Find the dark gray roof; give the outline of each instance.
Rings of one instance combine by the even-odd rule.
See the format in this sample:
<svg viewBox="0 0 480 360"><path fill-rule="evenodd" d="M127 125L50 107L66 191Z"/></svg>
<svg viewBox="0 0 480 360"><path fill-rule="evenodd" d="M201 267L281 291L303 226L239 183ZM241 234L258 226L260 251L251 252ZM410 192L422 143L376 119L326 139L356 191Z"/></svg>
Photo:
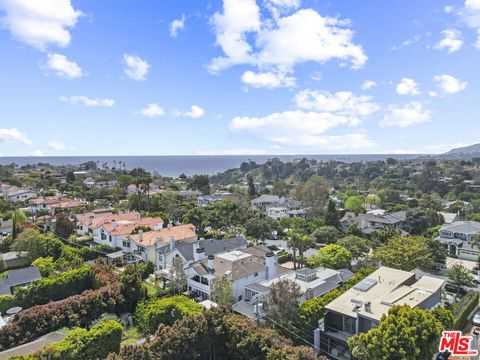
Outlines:
<svg viewBox="0 0 480 360"><path fill-rule="evenodd" d="M249 289L258 293L268 293L270 290L270 288L266 286L262 285L258 283L254 283L245 286L246 289Z"/></svg>
<svg viewBox="0 0 480 360"><path fill-rule="evenodd" d="M312 275L317 273L317 269L305 268L297 270L296 269L296 273L302 275L307 276Z"/></svg>
<svg viewBox="0 0 480 360"><path fill-rule="evenodd" d="M6 278L0 280L0 295L11 294L11 287L27 284L42 278L38 267L28 267L20 269L11 271L7 273Z"/></svg>
<svg viewBox="0 0 480 360"><path fill-rule="evenodd" d="M246 247L247 241L242 237L235 237L228 239L224 240L214 239L204 239L199 241L199 247L204 248L206 256L210 255L214 255L220 253ZM176 247L183 257L188 261L194 260L193 253L193 243L177 242Z"/></svg>

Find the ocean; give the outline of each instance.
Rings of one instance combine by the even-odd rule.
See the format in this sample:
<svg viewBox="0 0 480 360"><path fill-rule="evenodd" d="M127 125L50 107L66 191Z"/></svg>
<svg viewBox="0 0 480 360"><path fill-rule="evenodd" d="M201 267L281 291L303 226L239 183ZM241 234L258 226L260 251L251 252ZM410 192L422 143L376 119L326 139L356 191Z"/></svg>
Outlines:
<svg viewBox="0 0 480 360"><path fill-rule="evenodd" d="M0 164L4 165L13 163L20 166L39 163L47 163L54 165L80 164L90 161L96 162L101 166L106 163L110 167L114 166L114 161L118 164L119 160L126 164L126 169L132 169L138 167L144 168L148 171L157 173L163 176L177 177L183 173L189 176L196 174L205 174L212 175L233 168L239 167L241 163L250 160L254 161L260 164L265 162L269 159L276 157L285 162L303 158L314 159L320 161L337 160L347 162L372 161L384 160L390 157L400 160L413 159L420 155L410 154L356 154L354 155L218 155L206 156L202 155L196 156L82 156L54 157L50 156L40 157L0 157Z"/></svg>

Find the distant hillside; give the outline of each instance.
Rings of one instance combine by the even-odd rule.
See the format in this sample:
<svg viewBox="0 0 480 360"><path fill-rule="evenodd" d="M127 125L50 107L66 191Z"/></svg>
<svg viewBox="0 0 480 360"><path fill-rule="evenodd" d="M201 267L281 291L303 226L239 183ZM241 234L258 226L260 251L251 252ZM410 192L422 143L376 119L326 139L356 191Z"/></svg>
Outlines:
<svg viewBox="0 0 480 360"><path fill-rule="evenodd" d="M480 143L478 144L476 144L464 147L458 148L453 149L443 155L456 155L463 154L467 155L474 154L480 154Z"/></svg>

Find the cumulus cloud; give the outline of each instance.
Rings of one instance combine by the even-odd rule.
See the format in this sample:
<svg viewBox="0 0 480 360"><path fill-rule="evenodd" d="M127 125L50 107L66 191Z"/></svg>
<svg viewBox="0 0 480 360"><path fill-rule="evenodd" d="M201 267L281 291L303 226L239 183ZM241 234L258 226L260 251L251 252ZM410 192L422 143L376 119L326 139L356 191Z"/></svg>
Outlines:
<svg viewBox="0 0 480 360"><path fill-rule="evenodd" d="M123 60L125 65L124 69L124 73L130 78L134 80L141 81L145 80L149 70L150 66L148 62L135 55L127 54L123 54Z"/></svg>
<svg viewBox="0 0 480 360"><path fill-rule="evenodd" d="M388 112L380 123L380 127L384 127L393 126L403 128L416 124L424 122L430 121L431 117L431 111L424 108L422 102L411 102L403 106L391 105L388 108Z"/></svg>
<svg viewBox="0 0 480 360"><path fill-rule="evenodd" d="M242 82L250 86L257 88L264 87L268 88L291 87L295 86L296 78L288 76L284 73L268 72L254 72L249 70L243 73L241 78Z"/></svg>
<svg viewBox="0 0 480 360"><path fill-rule="evenodd" d="M377 86L376 82L371 80L365 80L363 84L362 85L362 90L369 90Z"/></svg>
<svg viewBox="0 0 480 360"><path fill-rule="evenodd" d="M73 79L83 77L84 73L82 69L79 65L72 61L68 59L65 55L51 53L47 55L47 58L43 66L48 70L53 71L57 76L68 79Z"/></svg>
<svg viewBox="0 0 480 360"><path fill-rule="evenodd" d="M418 85L415 81L415 80L408 78L402 78L401 82L396 86L396 91L398 95L416 95L420 94L419 86Z"/></svg>
<svg viewBox="0 0 480 360"><path fill-rule="evenodd" d="M23 133L21 132L16 128L9 128L11 129L4 128L0 128L0 142L6 143L10 143L17 142L22 143L26 145L30 145L32 143L30 139Z"/></svg>
<svg viewBox="0 0 480 360"><path fill-rule="evenodd" d="M29 153L30 156L37 157L44 157L45 155L42 151L37 149L38 150L35 150Z"/></svg>
<svg viewBox="0 0 480 360"><path fill-rule="evenodd" d="M44 0L38 1L34 0L30 1L26 0L2 0L0 3L0 10L4 10L5 14L0 20L1 25L9 30L13 37L24 43L44 51L50 45L65 47L69 45L71 41L71 35L69 31L77 22L82 12L73 8L71 0Z"/></svg>
<svg viewBox="0 0 480 360"><path fill-rule="evenodd" d="M140 113L145 116L150 117L159 117L164 115L165 113L164 109L156 103L149 103L146 107L140 110Z"/></svg>
<svg viewBox="0 0 480 360"><path fill-rule="evenodd" d="M340 113L349 116L367 116L381 109L379 106L371 101L373 99L369 96L356 96L352 93L348 91L343 91L332 94L326 91L319 91L307 89L296 94L295 98L296 106L301 109L312 110L320 112L326 111L324 112Z"/></svg>
<svg viewBox="0 0 480 360"><path fill-rule="evenodd" d="M78 104L82 104L89 107L96 106L110 107L114 105L115 101L111 99L107 98L91 98L84 95L79 95L81 96L61 96L60 99L61 101L69 103L74 105Z"/></svg>
<svg viewBox="0 0 480 360"><path fill-rule="evenodd" d="M262 73L284 73L292 72L295 66L300 63L311 61L323 63L333 59L338 59L344 64L350 63L352 68L361 68L368 59L361 46L353 43L353 31L348 27L349 21L323 16L311 9L301 9L285 16L279 12L271 18L266 17L262 19L260 15L261 11L255 0L223 0L223 11L215 13L212 19L212 23L215 31L217 44L222 48L224 55L213 59L209 65L209 71L217 73L231 66L242 64L248 64L259 68ZM269 7L295 9L300 5L300 1L279 0L266 2ZM270 86L270 82L265 83Z"/></svg>
<svg viewBox="0 0 480 360"><path fill-rule="evenodd" d="M450 75L444 74L440 75L436 75L433 80L437 82L438 87L446 93L451 94L459 92L465 89L468 83L466 81L462 81Z"/></svg>
<svg viewBox="0 0 480 360"><path fill-rule="evenodd" d="M444 37L440 41L435 47L437 49L445 49L450 53L456 52L457 51L461 48L463 44L463 40L460 31L453 29L448 29L441 32Z"/></svg>
<svg viewBox="0 0 480 360"><path fill-rule="evenodd" d="M204 110L200 107L196 105L192 105L190 111L187 112L186 111L185 116L193 118L198 118L204 115Z"/></svg>
<svg viewBox="0 0 480 360"><path fill-rule="evenodd" d="M53 150L57 151L61 151L66 149L66 147L64 143L60 141L53 140L48 143L48 147Z"/></svg>
<svg viewBox="0 0 480 360"><path fill-rule="evenodd" d="M185 16L183 13L180 19L173 20L170 24L170 36L176 38L178 34L178 30L179 31L184 29L185 21Z"/></svg>
<svg viewBox="0 0 480 360"><path fill-rule="evenodd" d="M458 12L461 19L468 26L477 31L477 38L476 47L480 49L480 0L465 0L464 5Z"/></svg>

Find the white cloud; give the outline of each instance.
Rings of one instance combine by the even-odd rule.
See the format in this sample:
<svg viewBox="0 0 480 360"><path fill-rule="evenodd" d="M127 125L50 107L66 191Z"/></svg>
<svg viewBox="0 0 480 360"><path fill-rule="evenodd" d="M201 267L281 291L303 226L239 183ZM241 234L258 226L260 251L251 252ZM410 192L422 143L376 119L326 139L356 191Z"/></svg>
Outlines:
<svg viewBox="0 0 480 360"><path fill-rule="evenodd" d="M184 29L185 21L185 16L183 13L181 17L182 18L173 20L170 24L170 36L176 38L179 30L183 30Z"/></svg>
<svg viewBox="0 0 480 360"><path fill-rule="evenodd" d="M11 129L4 128L0 128L0 142L6 143L19 142L24 144L29 145L32 143L25 134L21 132L16 128L9 128Z"/></svg>
<svg viewBox="0 0 480 360"><path fill-rule="evenodd" d="M83 77L84 73L82 69L79 65L74 62L69 60L65 55L51 53L47 55L47 59L44 64L45 68L54 72L57 76L68 79L73 79Z"/></svg>
<svg viewBox="0 0 480 360"><path fill-rule="evenodd" d="M444 74L440 75L435 75L434 79L437 83L438 87L446 93L452 94L455 93L459 92L465 89L468 83L467 82L463 82L456 78L450 75Z"/></svg>
<svg viewBox="0 0 480 360"><path fill-rule="evenodd" d="M140 110L140 113L145 116L150 117L159 117L164 115L165 113L164 109L157 104L155 103L149 103L146 107Z"/></svg>
<svg viewBox="0 0 480 360"><path fill-rule="evenodd" d="M114 105L115 101L111 99L107 98L91 98L84 95L79 95L81 96L71 96L67 97L62 95L59 99L64 102L67 102L74 105L78 104L82 104L89 107L93 106L97 106L110 107Z"/></svg>
<svg viewBox="0 0 480 360"><path fill-rule="evenodd" d="M443 8L445 9L443 9L446 14L449 14L453 12L454 11L454 7L450 5L448 5Z"/></svg>
<svg viewBox="0 0 480 360"><path fill-rule="evenodd" d="M138 81L145 80L149 70L150 66L148 62L135 55L127 54L123 54L123 58L125 66L124 69L124 73L130 78Z"/></svg>
<svg viewBox="0 0 480 360"><path fill-rule="evenodd" d="M39 49L44 50L50 45L65 47L71 42L71 36L69 29L77 23L78 18L82 15L81 11L74 9L70 0L2 0L0 3L0 10L5 11L5 16L0 19L1 25L9 30L15 39Z"/></svg>
<svg viewBox="0 0 480 360"><path fill-rule="evenodd" d="M288 76L284 73L272 72L261 72L257 73L249 70L243 73L241 78L242 82L250 86L257 88L264 87L268 88L291 87L295 86L296 78Z"/></svg>
<svg viewBox="0 0 480 360"><path fill-rule="evenodd" d="M363 84L362 85L362 90L369 90L377 86L376 82L371 80L365 80Z"/></svg>
<svg viewBox="0 0 480 360"><path fill-rule="evenodd" d="M460 31L453 29L449 29L442 31L442 35L444 35L444 38L434 47L437 49L447 49L448 52L451 53L455 52L459 50L463 44L463 40Z"/></svg>
<svg viewBox="0 0 480 360"><path fill-rule="evenodd" d="M255 0L224 0L222 13L216 12L212 19L217 42L224 52L224 56L218 57L212 60L209 66L210 72L217 73L231 66L241 64L248 64L259 68L262 72L287 73L292 71L296 64L311 61L322 63L338 58L343 64L350 63L352 68L360 68L366 63L367 57L364 53L362 47L353 43L353 31L348 28L349 21L331 17L324 17L312 9L302 9L286 16L275 15L271 18L265 17L262 22L260 15L260 9ZM278 0L280 1L269 1L267 5L272 6L286 5L290 9L294 9L300 3L296 1Z"/></svg>
<svg viewBox="0 0 480 360"><path fill-rule="evenodd" d="M266 150L261 149L249 148L232 148L234 149L212 150L204 150L196 151L197 156L198 155L263 155L267 153Z"/></svg>
<svg viewBox="0 0 480 360"><path fill-rule="evenodd" d="M458 12L461 20L468 26L477 31L477 38L476 47L480 49L480 0L465 0L464 5Z"/></svg>
<svg viewBox="0 0 480 360"><path fill-rule="evenodd" d="M418 85L415 81L415 80L408 78L402 78L401 82L396 86L396 91L398 95L416 95L420 94L419 86Z"/></svg>
<svg viewBox="0 0 480 360"><path fill-rule="evenodd" d="M193 118L198 118L204 115L204 110L200 107L196 105L192 105L190 111L184 113L185 116Z"/></svg>
<svg viewBox="0 0 480 360"><path fill-rule="evenodd" d="M57 151L61 151L66 149L66 147L64 143L59 141L53 140L48 143L48 147L53 150Z"/></svg>
<svg viewBox="0 0 480 360"><path fill-rule="evenodd" d="M44 157L45 155L42 151L37 149L37 150L32 151L29 155L35 157Z"/></svg>
<svg viewBox="0 0 480 360"><path fill-rule="evenodd" d="M356 96L350 92L346 91L337 92L332 94L326 91L319 91L307 89L296 94L295 98L296 106L301 109L312 110L320 112L324 112L339 113L348 116L367 116L381 109L379 106L371 101L371 96Z"/></svg>
<svg viewBox="0 0 480 360"><path fill-rule="evenodd" d="M419 123L430 121L431 117L431 111L423 108L423 104L420 102L411 102L403 106L390 105L388 108L388 112L380 123L380 127L393 126L403 128Z"/></svg>

